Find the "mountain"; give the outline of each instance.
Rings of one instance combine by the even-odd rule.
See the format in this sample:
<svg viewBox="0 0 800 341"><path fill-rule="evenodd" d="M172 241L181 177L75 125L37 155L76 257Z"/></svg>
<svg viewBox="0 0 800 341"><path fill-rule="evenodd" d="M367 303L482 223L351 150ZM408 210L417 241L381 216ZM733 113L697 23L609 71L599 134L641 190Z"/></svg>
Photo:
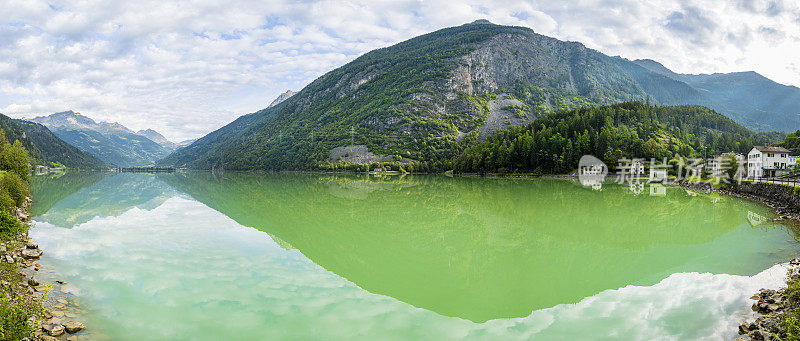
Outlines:
<svg viewBox="0 0 800 341"><path fill-rule="evenodd" d="M277 97L268 107L268 108L273 107L281 103L295 94L297 93L291 90L288 90Z"/></svg>
<svg viewBox="0 0 800 341"><path fill-rule="evenodd" d="M152 129L147 129L145 130L140 130L135 133L138 135L143 136L161 145L165 148L171 152L178 148L178 144L175 143L167 139L162 135L156 131Z"/></svg>
<svg viewBox="0 0 800 341"><path fill-rule="evenodd" d="M98 158L83 152L54 135L49 129L40 124L19 120L13 119L7 116L0 114L0 127L5 131L7 139L13 143L15 140L19 140L28 151L31 157L35 159L34 164L50 165L52 163L60 163L72 169L105 169L110 166Z"/></svg>
<svg viewBox="0 0 800 341"><path fill-rule="evenodd" d="M440 30L364 54L353 61L320 77L280 104L243 116L162 160L159 164L202 169L222 168L233 170L263 169L268 170L314 169L336 161L365 163L395 160L434 165L449 160L467 147L484 140L496 132L510 127L527 125L537 118L562 110L645 99L653 104L691 104L710 105L714 103L705 90L697 88L682 80L621 57L610 57L576 42L567 42L537 34L529 28L495 25L485 21Z"/></svg>
<svg viewBox="0 0 800 341"><path fill-rule="evenodd" d="M68 111L35 118L29 121L46 125L54 134L68 143L87 153L94 155L108 163L123 167L129 167L149 165L169 154L173 150L151 140L147 137L138 134L118 123L96 122L92 119L72 111Z"/></svg>
<svg viewBox="0 0 800 341"><path fill-rule="evenodd" d="M687 84L704 94L709 101L705 105L732 118L738 122L752 129L763 131L769 130L788 131L800 128L800 88L777 83L755 72L750 71L745 72L703 74L681 74L673 72L656 61L643 59L633 61L633 62L654 72Z"/></svg>

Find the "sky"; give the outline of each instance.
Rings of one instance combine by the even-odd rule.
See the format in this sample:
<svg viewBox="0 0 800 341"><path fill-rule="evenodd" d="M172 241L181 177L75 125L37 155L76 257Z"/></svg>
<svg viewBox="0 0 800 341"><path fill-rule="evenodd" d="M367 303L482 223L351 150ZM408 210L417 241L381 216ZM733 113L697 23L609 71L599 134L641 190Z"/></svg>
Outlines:
<svg viewBox="0 0 800 341"><path fill-rule="evenodd" d="M644 58L655 59L674 71L684 73L755 71L780 83L800 87L800 2L795 0L741 1L686 0L468 1L441 0L289 1L278 0L176 1L155 0L117 1L77 0L73 1L0 0L0 113L24 119L71 109L99 121L119 122L135 130L153 128L174 141L200 137L243 115L264 108L285 90L299 90L319 76L375 48L384 47L430 31L484 19L500 24L530 27L538 33L564 40L577 41L607 54L631 59Z"/></svg>

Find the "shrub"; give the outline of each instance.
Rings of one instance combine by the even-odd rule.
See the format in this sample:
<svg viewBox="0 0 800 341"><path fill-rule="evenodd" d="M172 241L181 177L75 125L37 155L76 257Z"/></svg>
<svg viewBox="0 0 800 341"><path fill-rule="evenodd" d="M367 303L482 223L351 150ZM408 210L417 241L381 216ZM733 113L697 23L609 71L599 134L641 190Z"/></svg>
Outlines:
<svg viewBox="0 0 800 341"><path fill-rule="evenodd" d="M16 206L20 207L23 204L28 192L28 189L25 183L19 175L13 172L3 172L0 177L0 188L6 191Z"/></svg>
<svg viewBox="0 0 800 341"><path fill-rule="evenodd" d="M0 240L8 240L15 237L23 231L25 227L19 220L6 210L0 210Z"/></svg>
<svg viewBox="0 0 800 341"><path fill-rule="evenodd" d="M782 319L783 325L786 331L786 338L785 340L800 341L800 280L796 279L792 279L787 282L788 285L787 290L787 295L789 307L788 308Z"/></svg>
<svg viewBox="0 0 800 341"><path fill-rule="evenodd" d="M15 206L15 202L14 201L9 194L7 190L0 188L0 210L4 210L9 211Z"/></svg>
<svg viewBox="0 0 800 341"><path fill-rule="evenodd" d="M10 298L5 296L0 297L0 340L20 340L29 337L34 331L34 326L28 320L31 314L26 307L23 296L19 295L14 298Z"/></svg>

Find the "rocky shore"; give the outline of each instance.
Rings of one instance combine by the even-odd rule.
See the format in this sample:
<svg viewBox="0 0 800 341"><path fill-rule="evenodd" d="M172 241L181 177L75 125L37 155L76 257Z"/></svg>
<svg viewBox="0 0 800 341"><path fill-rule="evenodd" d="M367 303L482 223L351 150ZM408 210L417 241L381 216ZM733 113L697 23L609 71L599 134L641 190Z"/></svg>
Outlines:
<svg viewBox="0 0 800 341"><path fill-rule="evenodd" d="M788 296L788 292L787 288L783 288L776 290L766 289L762 289L750 298L757 301L751 306L752 310L758 312L761 316L757 317L754 322L741 321L738 327L738 333L745 336L736 339L737 341L752 340L785 340L787 336L783 320L784 316L791 308L791 302ZM800 279L800 258L789 261L788 280L796 280Z"/></svg>
<svg viewBox="0 0 800 341"><path fill-rule="evenodd" d="M683 187L696 190L714 191L725 195L757 201L773 209L778 216L774 220L779 221L800 222L800 193L794 187L780 184L767 183L761 182L743 182L734 187L722 188L715 188L708 182L684 182L676 183Z"/></svg>
<svg viewBox="0 0 800 341"><path fill-rule="evenodd" d="M743 182L736 185L719 188L715 188L708 182L682 182L677 184L688 189L707 191L714 191L725 195L757 201L773 209L777 216L773 221L784 221L796 229L800 220L800 191L791 186L780 184L753 182ZM741 321L738 327L738 333L743 336L737 338L736 341L751 340L785 340L787 336L783 320L785 315L791 308L787 287L776 290L762 288L750 298L756 301L751 308L761 315L751 322ZM788 281L800 279L800 258L789 260Z"/></svg>
<svg viewBox="0 0 800 341"><path fill-rule="evenodd" d="M40 283L37 274L43 267L38 261L44 252L35 241L29 238L27 231L14 238L0 244L0 263L5 263L4 272L0 285L4 294L13 295L27 295L29 305L36 306L41 305L44 310L36 323L36 328L32 336L32 340L66 340L75 341L80 340L81 331L86 328L83 324L74 320L77 315L70 311L68 306L69 302L66 296L55 297L54 286L63 287L68 282L57 280L53 283ZM30 224L28 210L32 201L28 197L21 208L15 208L12 213L23 223Z"/></svg>

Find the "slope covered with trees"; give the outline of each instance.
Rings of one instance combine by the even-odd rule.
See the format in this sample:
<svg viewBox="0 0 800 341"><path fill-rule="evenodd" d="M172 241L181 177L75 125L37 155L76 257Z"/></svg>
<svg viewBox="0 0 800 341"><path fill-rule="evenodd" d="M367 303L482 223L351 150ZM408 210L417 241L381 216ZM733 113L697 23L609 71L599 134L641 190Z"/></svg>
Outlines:
<svg viewBox="0 0 800 341"><path fill-rule="evenodd" d="M800 128L800 88L777 83L755 72L744 72L701 74L679 74L668 69L658 62L646 59L633 61L637 64L649 70L686 84L703 93L706 100L702 102L692 102L692 104L702 104L724 114L749 128L761 131L775 130L782 131L790 131Z"/></svg>
<svg viewBox="0 0 800 341"><path fill-rule="evenodd" d="M310 169L329 161L332 148L353 145L365 145L374 155L432 163L455 156L463 147L510 125L530 123L535 118L557 110L648 98L648 94L635 78L645 80L648 70L628 61L607 56L574 42L565 42L537 34L527 28L496 25L483 21L441 30L414 38L393 46L372 51L319 78L280 105L244 116L161 161L160 165L206 169ZM639 74L634 77L626 68L635 68ZM656 77L674 83L671 79L651 72Z"/></svg>
<svg viewBox="0 0 800 341"><path fill-rule="evenodd" d="M257 170L282 170L325 169L338 160L361 163L393 161L422 164L427 169L444 168L443 160L449 160L464 149L507 127L526 125L555 111L640 100L661 105L687 104L710 105L714 103L703 90L697 89L682 79L644 65L618 57L610 57L576 42L567 42L540 35L527 28L495 25L483 20L426 34L386 48L374 50L320 77L279 105L246 115L162 160L159 165L200 169ZM337 152L337 148L364 151L357 155Z"/></svg>
<svg viewBox="0 0 800 341"><path fill-rule="evenodd" d="M60 163L67 167L77 169L103 169L108 167L108 164L93 156L85 153L55 136L49 129L40 124L19 120L13 119L7 116L0 114L0 129L4 130L9 141L20 141L21 145L26 149L36 164L49 165L55 163Z"/></svg>
<svg viewBox="0 0 800 341"><path fill-rule="evenodd" d="M525 127L515 127L496 134L479 144L468 148L453 160L453 167L456 172L475 173L491 172L562 173L577 169L579 159L584 155L593 155L601 159L613 168L620 158L671 159L678 157L705 157L727 152L747 153L753 145L762 144L776 140L781 134L755 133L724 116L704 107L692 105L680 106L653 106L640 102L629 102L606 106L569 110L542 117Z"/></svg>

